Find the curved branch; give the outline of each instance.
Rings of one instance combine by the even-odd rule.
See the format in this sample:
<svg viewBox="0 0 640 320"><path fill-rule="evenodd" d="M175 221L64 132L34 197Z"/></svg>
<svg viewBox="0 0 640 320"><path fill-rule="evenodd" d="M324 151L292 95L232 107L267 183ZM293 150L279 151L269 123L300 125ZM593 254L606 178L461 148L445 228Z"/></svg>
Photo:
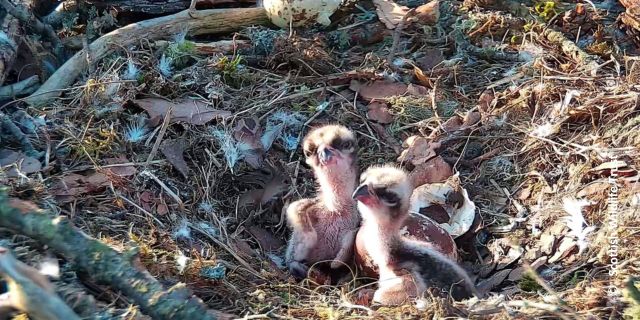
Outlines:
<svg viewBox="0 0 640 320"><path fill-rule="evenodd" d="M11 307L26 313L32 318L36 320L77 320L81 319L54 293L53 287L46 278L35 269L16 259L10 253L8 249L0 247L0 274L9 283L9 300L4 304L4 308Z"/></svg>
<svg viewBox="0 0 640 320"><path fill-rule="evenodd" d="M157 18L135 23L113 31L99 38L89 45L89 51L92 61L97 61L116 49L139 43L142 39L153 40L168 38L187 30L190 35L225 33L235 31L245 26L258 25L265 25L269 23L264 8L247 8L245 9L218 9L197 11L198 15L195 19L191 17L188 10L183 11L176 14ZM88 66L86 55L86 48L78 52L63 65L34 93L24 100L31 105L39 105L47 102L51 99L59 96L61 90L71 85L75 80Z"/></svg>
<svg viewBox="0 0 640 320"><path fill-rule="evenodd" d="M75 227L64 217L51 217L30 203L15 199L8 199L5 193L0 190L0 226L30 237L43 244L47 245L67 258L77 267L90 275L96 280L110 285L124 294L140 306L141 310L154 319L176 319L207 320L231 317L207 308L203 301L193 295L184 284L179 284L167 289L139 265L135 252L119 253L107 245L87 235Z"/></svg>

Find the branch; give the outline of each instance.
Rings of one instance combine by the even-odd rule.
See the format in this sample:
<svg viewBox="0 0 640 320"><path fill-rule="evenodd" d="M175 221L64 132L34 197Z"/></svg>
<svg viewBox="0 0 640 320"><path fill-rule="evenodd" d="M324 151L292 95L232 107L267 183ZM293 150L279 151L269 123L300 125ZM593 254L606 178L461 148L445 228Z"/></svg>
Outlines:
<svg viewBox="0 0 640 320"><path fill-rule="evenodd" d="M0 190L0 227L5 227L17 233L25 235L47 245L63 255L77 267L98 281L106 283L119 290L133 301L140 306L141 310L154 319L187 319L194 320L207 319L230 318L230 316L213 310L208 310L203 301L193 295L182 283L167 289L141 267L135 251L130 251L125 254L121 254L102 242L92 238L73 226L66 218L61 216L52 218L28 202L15 199L8 199L5 193Z"/></svg>
<svg viewBox="0 0 640 320"><path fill-rule="evenodd" d="M54 293L53 287L49 282L46 277L37 270L29 266L14 258L6 248L0 247L0 275L7 281L9 289L9 300L3 305L6 307L10 306L18 310L26 313L34 320L77 320L81 319Z"/></svg>
<svg viewBox="0 0 640 320"><path fill-rule="evenodd" d="M265 25L269 23L264 8L249 8L245 9L219 9L198 11L198 19L191 18L188 10L183 11L176 14L157 18L135 23L113 31L99 38L89 45L92 61L98 61L115 50L135 44L142 40L157 40L170 37L186 30L192 35L233 32L243 27L254 25ZM62 66L33 94L24 100L31 105L38 105L46 103L51 99L59 96L61 90L71 85L82 72L87 69L86 48L77 53Z"/></svg>
<svg viewBox="0 0 640 320"><path fill-rule="evenodd" d="M34 92L39 86L39 77L36 75L30 77L19 82L4 86L0 87L0 99L8 99L13 98L17 96L26 95Z"/></svg>
<svg viewBox="0 0 640 320"><path fill-rule="evenodd" d="M22 5L15 6L7 0L0 0L0 5L11 15L23 22L24 26L32 27L38 34L44 34L51 42L54 48L54 52L59 62L61 63L65 60L64 53L64 47L54 30L50 25L44 24L31 13Z"/></svg>

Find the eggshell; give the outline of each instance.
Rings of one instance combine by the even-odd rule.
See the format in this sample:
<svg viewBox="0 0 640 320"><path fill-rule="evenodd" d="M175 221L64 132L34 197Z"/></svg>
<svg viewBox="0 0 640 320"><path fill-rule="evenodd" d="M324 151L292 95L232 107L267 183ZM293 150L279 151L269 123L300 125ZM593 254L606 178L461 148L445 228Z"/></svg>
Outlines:
<svg viewBox="0 0 640 320"><path fill-rule="evenodd" d="M293 27L308 26L316 22L327 27L331 22L329 18L338 8L341 4L342 0L263 0L263 6L272 22L279 27L288 29L291 19Z"/></svg>

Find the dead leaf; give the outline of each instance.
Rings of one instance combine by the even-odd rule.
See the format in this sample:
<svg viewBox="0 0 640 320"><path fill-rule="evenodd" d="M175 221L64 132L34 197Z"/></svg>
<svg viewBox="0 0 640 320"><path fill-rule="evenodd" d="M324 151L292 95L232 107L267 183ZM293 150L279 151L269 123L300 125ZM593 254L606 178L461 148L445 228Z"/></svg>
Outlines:
<svg viewBox="0 0 640 320"><path fill-rule="evenodd" d="M425 75L423 71L419 67L415 66L414 69L414 74L416 78L421 85L428 87L433 87L433 83L431 81L428 76Z"/></svg>
<svg viewBox="0 0 640 320"><path fill-rule="evenodd" d="M401 6L392 1L388 0L373 0L373 2L376 7L376 12L380 21L382 21L388 29L395 29L396 25L401 22L409 10L409 7Z"/></svg>
<svg viewBox="0 0 640 320"><path fill-rule="evenodd" d="M211 107L203 101L191 99L182 99L175 102L172 102L157 98L146 98L133 101L148 113L151 118L160 117L164 117L170 108L173 107L170 123L180 122L184 122L195 125L203 125L216 118L225 119L231 117L232 112L224 110L218 110Z"/></svg>
<svg viewBox="0 0 640 320"><path fill-rule="evenodd" d="M493 289L499 286L506 278L512 270L510 269L506 269L498 272L493 275L489 278L485 280L480 282L477 286L478 290L479 291L484 294L488 293Z"/></svg>
<svg viewBox="0 0 640 320"><path fill-rule="evenodd" d="M595 196L600 194L604 194L608 190L611 185L608 181L602 179L599 181L595 181L588 184L578 191L576 195L578 198L582 198Z"/></svg>
<svg viewBox="0 0 640 320"><path fill-rule="evenodd" d="M620 169L626 167L627 167L627 163L623 161L619 160L614 160L601 164L596 167L589 170L591 172L601 171L615 169Z"/></svg>
<svg viewBox="0 0 640 320"><path fill-rule="evenodd" d="M442 182L454 174L450 166L441 156L437 156L430 159L424 163L418 165L410 172L409 177L411 181L415 187L430 183Z"/></svg>
<svg viewBox="0 0 640 320"><path fill-rule="evenodd" d="M404 95L407 91L407 85L400 83L394 83L386 81L379 80L373 82L369 84L364 84L356 80L351 81L350 89L358 93L358 95L364 99L372 100L375 99L386 99L390 97Z"/></svg>
<svg viewBox="0 0 640 320"><path fill-rule="evenodd" d="M158 203L158 204L156 207L155 213L158 215L162 216L167 214L170 211L165 203Z"/></svg>
<svg viewBox="0 0 640 320"><path fill-rule="evenodd" d="M20 176L19 172L26 174L34 173L40 171L42 167L41 163L37 159L27 156L20 152L16 152L11 150L6 149L2 149L0 152L0 167L12 166L9 168L7 168L6 173L7 177L18 177Z"/></svg>
<svg viewBox="0 0 640 320"><path fill-rule="evenodd" d="M424 96L429 94L429 90L425 87L420 85L413 84L409 84L406 91L408 95L409 94L415 96Z"/></svg>
<svg viewBox="0 0 640 320"><path fill-rule="evenodd" d="M381 124L375 123L371 123L372 128L376 131L381 138L392 148L396 154L400 154L402 148L398 141L395 140L385 129Z"/></svg>
<svg viewBox="0 0 640 320"><path fill-rule="evenodd" d="M255 174L247 177L257 182L263 187L260 188L249 190L242 194L239 199L239 206L244 208L252 206L263 205L269 202L289 188L288 177L281 172L271 167L271 173L268 175L259 175Z"/></svg>
<svg viewBox="0 0 640 320"><path fill-rule="evenodd" d="M461 130L463 126L463 119L457 115L453 115L455 116L450 117L446 122L442 124L441 129L448 133L453 132L459 130Z"/></svg>
<svg viewBox="0 0 640 320"><path fill-rule="evenodd" d="M416 166L421 164L436 156L436 151L434 151L442 145L438 142L432 142L423 137L417 136L412 136L407 138L403 144L405 148L400 155L397 160L402 163L410 163Z"/></svg>
<svg viewBox="0 0 640 320"><path fill-rule="evenodd" d="M437 49L429 48L424 51L424 56L416 60L417 65L423 70L430 70L432 69L444 61L444 56L441 50Z"/></svg>
<svg viewBox="0 0 640 320"><path fill-rule="evenodd" d="M463 120L463 126L464 128L468 128L476 124L481 121L481 116L480 112L476 111L470 111L465 114L465 116Z"/></svg>
<svg viewBox="0 0 640 320"><path fill-rule="evenodd" d="M187 146L187 141L184 139L176 139L163 142L160 149L167 159L182 175L185 179L188 178L188 174L189 170L188 166L184 158L183 153Z"/></svg>
<svg viewBox="0 0 640 320"><path fill-rule="evenodd" d="M439 0L435 0L428 3L422 5L416 8L416 13L412 20L416 21L419 23L429 25L435 25L438 21L440 17L439 4Z"/></svg>
<svg viewBox="0 0 640 320"><path fill-rule="evenodd" d="M566 257L573 251L578 248L577 244L575 240L569 237L564 237L560 242L556 251L554 255L548 259L549 264L550 263L554 263Z"/></svg>
<svg viewBox="0 0 640 320"><path fill-rule="evenodd" d="M135 166L129 165L127 166L117 166L105 168L105 170L109 171L113 174L122 177L129 177L135 175L137 171ZM110 165L118 164L131 163L125 156L121 156L116 158L105 158L105 162Z"/></svg>
<svg viewBox="0 0 640 320"><path fill-rule="evenodd" d="M245 144L247 148L243 153L245 162L255 169L261 168L263 164L265 151L260 138L262 134L262 128L257 117L251 117L249 118L245 118L238 120L234 129L233 134L234 137L237 141Z"/></svg>
<svg viewBox="0 0 640 320"><path fill-rule="evenodd" d="M58 201L65 203L73 200L74 197L96 192L100 191L110 184L109 178L104 174L97 172L87 176L73 173L65 176L52 186L49 190L50 193L58 197Z"/></svg>
<svg viewBox="0 0 640 320"><path fill-rule="evenodd" d="M373 101L368 106L367 118L371 120L376 121L383 124L388 124L394 121L394 116L390 113L388 108L386 104L381 102Z"/></svg>
<svg viewBox="0 0 640 320"><path fill-rule="evenodd" d="M253 225L248 227L247 231L257 240L261 247L265 252L273 252L277 251L285 245L285 242L280 239L276 237L270 232L256 225Z"/></svg>

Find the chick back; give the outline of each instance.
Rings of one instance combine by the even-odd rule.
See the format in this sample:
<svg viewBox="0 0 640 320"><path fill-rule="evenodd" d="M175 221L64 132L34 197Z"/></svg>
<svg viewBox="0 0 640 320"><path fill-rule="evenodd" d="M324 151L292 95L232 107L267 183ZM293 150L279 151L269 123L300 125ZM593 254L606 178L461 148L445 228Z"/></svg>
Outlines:
<svg viewBox="0 0 640 320"><path fill-rule="evenodd" d="M430 288L436 288L448 293L456 300L461 300L475 296L479 296L473 283L465 271L455 262L430 248L413 241L402 239L396 245L392 246L391 255L391 267L396 272L403 270L410 271L418 282L424 283L424 288L418 288L420 293Z"/></svg>

